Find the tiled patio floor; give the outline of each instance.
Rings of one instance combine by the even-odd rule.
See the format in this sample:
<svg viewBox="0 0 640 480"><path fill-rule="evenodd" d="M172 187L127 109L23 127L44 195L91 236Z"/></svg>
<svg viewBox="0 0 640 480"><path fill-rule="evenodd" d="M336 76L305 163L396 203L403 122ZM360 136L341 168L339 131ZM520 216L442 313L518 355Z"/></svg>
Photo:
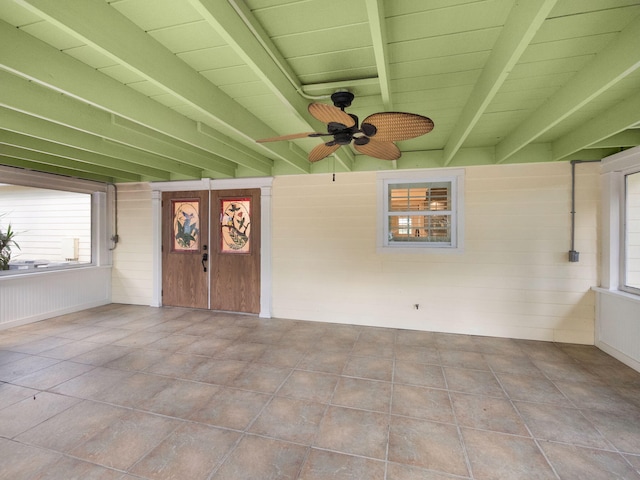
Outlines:
<svg viewBox="0 0 640 480"><path fill-rule="evenodd" d="M251 317L187 309L111 305L0 331L0 479L170 479L193 480L293 479L432 480L640 479L640 374L593 347Z"/></svg>

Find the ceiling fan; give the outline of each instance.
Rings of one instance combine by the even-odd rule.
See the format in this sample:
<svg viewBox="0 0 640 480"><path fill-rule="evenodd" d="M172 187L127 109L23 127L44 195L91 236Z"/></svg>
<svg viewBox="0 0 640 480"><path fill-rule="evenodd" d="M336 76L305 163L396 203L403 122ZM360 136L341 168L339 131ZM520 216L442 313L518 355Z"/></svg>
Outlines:
<svg viewBox="0 0 640 480"><path fill-rule="evenodd" d="M353 93L346 91L338 91L331 95L334 106L318 103L311 103L308 108L309 113L315 118L322 122L327 124L327 133L305 132L257 140L258 143L298 139L308 137L317 137L332 136L333 139L317 146L309 153L309 162L316 162L332 154L341 146L353 143L354 148L362 154L385 160L397 160L402 154L394 142L414 138L430 132L434 127L433 121L426 117L415 114L400 112L379 112L366 117L360 125L357 116L347 113L343 110L350 105L354 97Z"/></svg>

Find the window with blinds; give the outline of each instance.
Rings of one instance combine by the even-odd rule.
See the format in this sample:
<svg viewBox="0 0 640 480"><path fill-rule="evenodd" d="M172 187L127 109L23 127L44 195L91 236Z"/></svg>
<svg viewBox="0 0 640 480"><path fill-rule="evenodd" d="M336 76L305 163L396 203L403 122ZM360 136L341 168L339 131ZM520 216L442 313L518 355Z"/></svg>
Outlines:
<svg viewBox="0 0 640 480"><path fill-rule="evenodd" d="M384 251L408 251L417 247L461 249L461 209L463 170L447 171L448 175L432 175L421 173L379 172L379 209L382 224L379 236L378 247Z"/></svg>

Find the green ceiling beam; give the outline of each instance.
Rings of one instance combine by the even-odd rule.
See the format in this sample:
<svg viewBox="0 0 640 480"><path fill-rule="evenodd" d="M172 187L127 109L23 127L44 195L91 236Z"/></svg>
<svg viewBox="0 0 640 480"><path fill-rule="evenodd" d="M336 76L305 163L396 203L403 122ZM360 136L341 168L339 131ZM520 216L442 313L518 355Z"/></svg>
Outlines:
<svg viewBox="0 0 640 480"><path fill-rule="evenodd" d="M218 170L222 176L234 176L235 164L218 156L204 152L191 151L184 147L193 148L185 144L181 144L168 137L160 139L155 131L150 131L139 125L125 120L118 124L114 115L67 95L61 95L56 91L34 82L27 82L24 78L0 70L0 80L4 91L0 92L0 100L10 108L23 111L37 112L37 116L50 119L62 124L135 147L160 156L172 159L188 166L188 171L180 172L195 178L201 178L200 173L203 169Z"/></svg>
<svg viewBox="0 0 640 480"><path fill-rule="evenodd" d="M135 147L147 150L153 153L169 157L181 162L204 170L208 170L217 172L216 176L231 177L235 175L236 164L217 155L208 153L184 143L180 144L167 137L163 137L156 132L145 127L139 124L122 118L112 114L111 119L112 124L123 129L126 129L131 132L136 132L136 142Z"/></svg>
<svg viewBox="0 0 640 480"><path fill-rule="evenodd" d="M0 143L0 155L28 161L35 163L63 167L74 171L78 171L80 176L86 173L91 173L113 178L118 178L122 181L132 182L138 182L142 178L138 175L132 174L115 169L81 162L67 158L54 156L50 154L14 146Z"/></svg>
<svg viewBox="0 0 640 480"><path fill-rule="evenodd" d="M391 90L389 68L388 42L386 28L386 17L384 7L384 0L366 0L366 7L373 46L382 98L385 109L392 110Z"/></svg>
<svg viewBox="0 0 640 480"><path fill-rule="evenodd" d="M277 97L290 109L291 113L309 125L310 129L314 131L317 121L308 112L308 102L300 94L302 87L295 74L244 2L238 2L234 0L189 0L191 4ZM335 152L335 156L349 171L353 161L343 152Z"/></svg>
<svg viewBox="0 0 640 480"><path fill-rule="evenodd" d="M105 141L97 136L77 131L55 123L20 112L0 108L0 129L18 133L55 143L69 146L101 155L114 158L114 167L123 161L141 166L133 172L156 180L167 180L171 179L170 171L158 168L158 160L165 161L154 155L119 144Z"/></svg>
<svg viewBox="0 0 640 480"><path fill-rule="evenodd" d="M640 131L634 131L622 132L640 121L640 92L623 101L574 130L553 142L553 153L554 159L559 160L585 148L598 148L610 146L624 146L625 143L607 145L607 138L611 139L618 134L628 137L634 137L636 141L633 145L640 144L638 138ZM627 138L624 142L629 142L633 138Z"/></svg>
<svg viewBox="0 0 640 480"><path fill-rule="evenodd" d="M528 0L515 3L499 36L483 70L444 148L444 166L449 165L503 84L555 4L557 0Z"/></svg>
<svg viewBox="0 0 640 480"><path fill-rule="evenodd" d="M91 180L103 183L116 183L119 179L87 172L80 172L77 170L45 164L30 161L11 157L0 154L0 165L21 168L41 172L61 175L69 177L80 178Z"/></svg>
<svg viewBox="0 0 640 480"><path fill-rule="evenodd" d="M165 135L254 170L265 175L270 175L273 161L259 154L255 151L218 132L215 137L202 135L196 122L153 100L28 34L0 20L0 44L11 45L12 49L5 49L0 56L0 67L76 98Z"/></svg>
<svg viewBox="0 0 640 480"><path fill-rule="evenodd" d="M593 148L597 149L606 148L625 148L634 147L640 145L640 129L634 129L630 128L630 129L622 131L596 143L591 144L587 148L591 149Z"/></svg>
<svg viewBox="0 0 640 480"><path fill-rule="evenodd" d="M537 110L496 146L496 157L497 163L502 163L519 150L590 102L640 67L640 16L637 16L620 32L615 40L609 44L599 53L579 72L567 83L554 94Z"/></svg>
<svg viewBox="0 0 640 480"><path fill-rule="evenodd" d="M97 165L102 168L107 168L121 172L121 178L140 179L141 175L148 176L149 171L148 167L141 166L112 157L110 157L64 145L6 130L0 130L0 143L20 148L39 152L53 156L53 158L66 158L80 163ZM170 176L166 174L166 180Z"/></svg>
<svg viewBox="0 0 640 480"><path fill-rule="evenodd" d="M251 145L256 139L272 137L278 134L242 106L143 31L103 0L69 0L53 3L48 0L20 0L20 4L49 21L67 33L84 42L195 108L209 118L224 125L230 131ZM301 172L309 173L310 169L307 161L294 155L285 145L274 143L259 145L274 156L292 164Z"/></svg>
<svg viewBox="0 0 640 480"><path fill-rule="evenodd" d="M184 163L175 158L168 158L169 154L179 155L165 144L145 135L116 126L112 123L110 114L96 108L55 92L0 70L0 105L13 110L23 112L70 128L82 132L88 133L138 149L153 156L153 162L147 162L142 159L138 163L194 178L201 178L201 169Z"/></svg>

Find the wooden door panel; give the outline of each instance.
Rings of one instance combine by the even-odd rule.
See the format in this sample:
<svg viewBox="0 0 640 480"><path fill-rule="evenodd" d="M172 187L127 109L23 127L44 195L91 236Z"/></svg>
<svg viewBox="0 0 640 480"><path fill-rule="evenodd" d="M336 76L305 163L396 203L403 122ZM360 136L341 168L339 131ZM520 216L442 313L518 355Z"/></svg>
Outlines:
<svg viewBox="0 0 640 480"><path fill-rule="evenodd" d="M212 191L211 224L212 228L211 269L211 309L218 310L249 313L260 313L260 189L243 189L239 190ZM248 234L246 238L242 238L244 234Z"/></svg>
<svg viewBox="0 0 640 480"><path fill-rule="evenodd" d="M207 251L209 231L209 191L164 192L162 206L162 305L202 308L209 308L208 276L202 265L203 254Z"/></svg>

